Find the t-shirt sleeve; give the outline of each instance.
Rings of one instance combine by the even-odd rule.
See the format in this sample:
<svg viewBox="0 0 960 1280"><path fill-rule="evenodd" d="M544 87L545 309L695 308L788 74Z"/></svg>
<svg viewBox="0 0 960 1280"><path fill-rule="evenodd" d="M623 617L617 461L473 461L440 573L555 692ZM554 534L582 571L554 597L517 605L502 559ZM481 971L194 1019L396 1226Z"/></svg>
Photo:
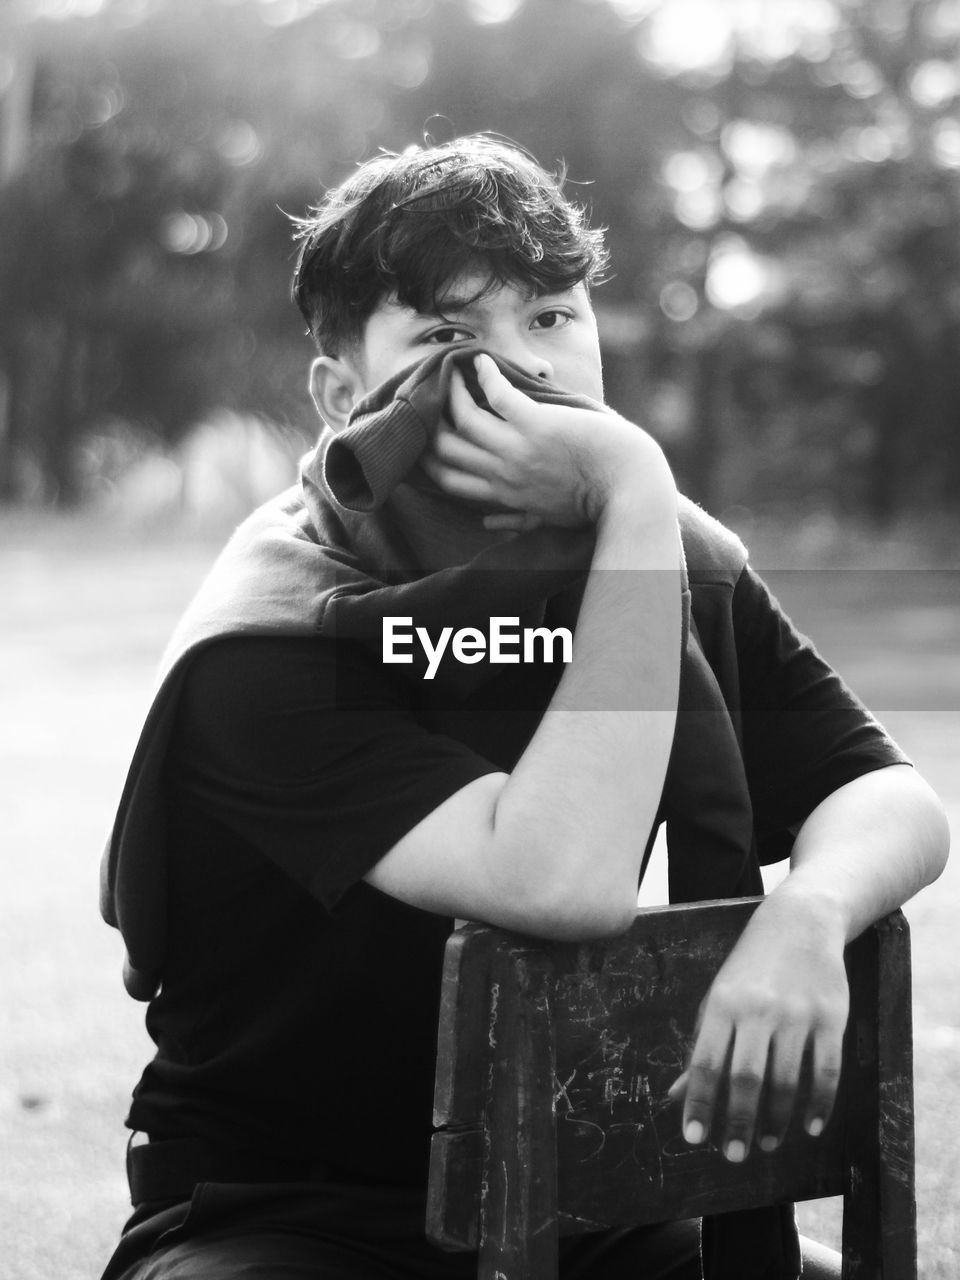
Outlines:
<svg viewBox="0 0 960 1280"><path fill-rule="evenodd" d="M175 791L182 813L197 812L226 839L236 839L268 858L330 909L396 842L452 794L498 767L460 742L429 730L417 722L401 679L390 678L378 663L358 646L319 638L242 637L218 640L194 656L182 692L168 765L168 786Z"/></svg>
<svg viewBox="0 0 960 1280"><path fill-rule="evenodd" d="M772 862L790 854L792 832L827 795L861 775L889 765L911 762L809 640L798 632L759 576L749 567L743 571L735 590L733 605L743 719L744 758L753 807L761 862Z"/></svg>

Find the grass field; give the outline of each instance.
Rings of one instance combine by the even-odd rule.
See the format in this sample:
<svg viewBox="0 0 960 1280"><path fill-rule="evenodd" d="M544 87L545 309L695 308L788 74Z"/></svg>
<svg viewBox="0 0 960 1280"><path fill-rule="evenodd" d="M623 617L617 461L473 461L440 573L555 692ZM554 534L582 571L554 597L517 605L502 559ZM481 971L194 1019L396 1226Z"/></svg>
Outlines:
<svg viewBox="0 0 960 1280"><path fill-rule="evenodd" d="M97 910L98 856L149 695L153 668L173 620L215 553L214 541L165 532L150 536L65 518L46 524L0 520L0 853L3 869L0 944L0 1272L6 1280L95 1280L126 1215L122 1122L129 1094L148 1053L141 1008L123 996L119 938L100 922ZM877 711L946 800L955 831L960 820L960 575L903 568L894 571L788 571L769 574L787 608ZM954 1280L960 1273L960 1161L954 1130L960 1105L960 989L956 939L960 892L959 858L940 881L908 906L914 945L921 1277L925 1280ZM828 1236L837 1229L835 1207L803 1209L804 1221Z"/></svg>

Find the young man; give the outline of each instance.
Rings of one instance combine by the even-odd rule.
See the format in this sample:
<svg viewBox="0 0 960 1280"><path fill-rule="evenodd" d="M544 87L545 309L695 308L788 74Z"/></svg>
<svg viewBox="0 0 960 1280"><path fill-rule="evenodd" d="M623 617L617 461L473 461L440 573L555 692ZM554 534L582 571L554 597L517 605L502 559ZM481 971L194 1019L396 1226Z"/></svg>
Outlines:
<svg viewBox="0 0 960 1280"><path fill-rule="evenodd" d="M591 289L605 265L601 239L532 159L506 143L478 136L365 164L304 221L294 293L320 349L310 384L326 428L297 489L260 511L238 531L179 628L127 784L105 865L105 914L125 935L130 992L150 1001L146 1022L158 1048L133 1095L129 1173L135 1211L107 1278L471 1276L476 1258L440 1254L422 1238L440 964L453 918L476 918L554 939L614 935L631 921L645 850L661 820L668 824L671 896L677 900L760 891L759 863L791 855L791 873L758 910L707 998L689 1066L674 1088L687 1142L716 1141L733 1163L778 1144L792 1112L802 1054L812 1046L813 1088L803 1121L815 1137L831 1114L847 1007L843 945L938 875L947 853L946 825L936 799L875 722L776 607L735 538L678 496L662 451L646 432L605 408ZM567 1241L564 1277L699 1277L698 1223ZM790 1222L777 1212L720 1218L703 1230L712 1275L795 1277L800 1263ZM810 1246L803 1275L839 1275L836 1259Z"/></svg>

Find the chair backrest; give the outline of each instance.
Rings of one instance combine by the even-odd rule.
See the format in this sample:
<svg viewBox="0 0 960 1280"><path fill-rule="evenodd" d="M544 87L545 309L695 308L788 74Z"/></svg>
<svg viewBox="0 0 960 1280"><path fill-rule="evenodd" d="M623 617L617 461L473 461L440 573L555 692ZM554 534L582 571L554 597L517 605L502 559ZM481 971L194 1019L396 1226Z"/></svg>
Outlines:
<svg viewBox="0 0 960 1280"><path fill-rule="evenodd" d="M555 944L472 923L455 931L448 942L442 990L427 1235L444 1249L480 1249L479 1277L541 1280L556 1274L557 1236L843 1194L844 1275L887 1280L916 1280L909 931L899 911L874 925L846 950L851 1000L839 1101L822 1137L808 1138L797 1116L776 1153L752 1152L743 1164L730 1164L711 1143L689 1147L680 1133L680 1108L665 1095L687 1060L700 1001L761 899L742 899L639 911L629 932L604 943Z"/></svg>

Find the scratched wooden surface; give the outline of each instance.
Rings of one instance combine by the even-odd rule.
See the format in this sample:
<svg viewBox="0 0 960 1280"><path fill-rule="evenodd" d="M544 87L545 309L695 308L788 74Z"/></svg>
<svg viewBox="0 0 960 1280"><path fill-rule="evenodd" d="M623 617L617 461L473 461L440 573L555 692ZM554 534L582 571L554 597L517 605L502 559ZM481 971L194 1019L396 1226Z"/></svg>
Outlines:
<svg viewBox="0 0 960 1280"><path fill-rule="evenodd" d="M524 1133L538 1132L548 1168L557 1165L556 1205L562 1234L842 1193L846 1165L853 1159L860 1196L860 1232L848 1230L843 1247L860 1260L879 1244L879 1224L870 1199L880 1198L880 1138L893 1168L892 1187L883 1182L887 1220L905 1259L916 1249L912 1199L912 1132L909 1122L909 997L903 949L879 984L877 932L872 931L850 949L851 1003L844 1085L856 1108L858 1138L852 1158L840 1105L822 1138L814 1143L801 1131L798 1115L775 1156L754 1151L742 1165L730 1165L711 1142L691 1148L680 1134L680 1109L666 1094L685 1063L701 998L756 904L752 901L641 913L630 934L602 945L541 947L504 932L469 925L448 947L437 1083L435 1156L428 1221L434 1238L450 1247L476 1247L476 1223L485 1195L500 1211L506 1191L491 1192L489 1143L506 1144L502 1159L509 1161ZM523 1011L526 968L550 964L550 1042L542 1024L527 1042L517 1039L516 1016ZM500 1107L501 1075L510 1076L515 1094L526 1103L545 1061L553 1077L539 1088L543 1115L556 1115L555 1136L537 1128L514 1098L491 1118L485 1107ZM882 1134L877 1119L878 1004L883 1004L883 1033L902 1057L888 1062L891 1077L886 1096L892 1114ZM514 1174L534 1163L527 1150L510 1164ZM517 1219L525 1222L527 1205L518 1198Z"/></svg>

